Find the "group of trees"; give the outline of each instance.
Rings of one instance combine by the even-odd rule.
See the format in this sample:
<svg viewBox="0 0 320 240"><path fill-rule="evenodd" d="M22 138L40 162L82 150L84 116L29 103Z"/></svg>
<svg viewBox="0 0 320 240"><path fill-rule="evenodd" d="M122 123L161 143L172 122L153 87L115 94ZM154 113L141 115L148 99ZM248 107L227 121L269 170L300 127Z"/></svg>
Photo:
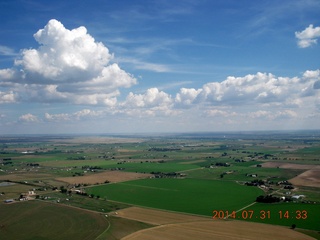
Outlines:
<svg viewBox="0 0 320 240"><path fill-rule="evenodd" d="M10 158L3 158L2 161L3 161L2 164L4 165L13 164L12 159Z"/></svg>
<svg viewBox="0 0 320 240"><path fill-rule="evenodd" d="M175 147L169 148L163 148L151 147L153 148L149 148L148 151L158 151L162 152L169 151L179 151L182 149L180 148L173 148Z"/></svg>
<svg viewBox="0 0 320 240"><path fill-rule="evenodd" d="M274 203L282 201L289 202L291 201L291 198L283 197L279 197L271 195L267 195L265 196L261 195L256 198L256 202L267 203Z"/></svg>
<svg viewBox="0 0 320 240"><path fill-rule="evenodd" d="M280 202L281 199L278 197L270 195L266 195L266 196L261 195L256 198L256 202L267 203L271 203Z"/></svg>
<svg viewBox="0 0 320 240"><path fill-rule="evenodd" d="M264 180L256 179L250 182L246 182L245 185L250 186L258 186L265 185L265 181Z"/></svg>
<svg viewBox="0 0 320 240"><path fill-rule="evenodd" d="M153 172L149 172L154 175L155 175L155 178L174 178L179 177L182 175L179 173L173 172L165 173L161 172L157 172L151 171Z"/></svg>

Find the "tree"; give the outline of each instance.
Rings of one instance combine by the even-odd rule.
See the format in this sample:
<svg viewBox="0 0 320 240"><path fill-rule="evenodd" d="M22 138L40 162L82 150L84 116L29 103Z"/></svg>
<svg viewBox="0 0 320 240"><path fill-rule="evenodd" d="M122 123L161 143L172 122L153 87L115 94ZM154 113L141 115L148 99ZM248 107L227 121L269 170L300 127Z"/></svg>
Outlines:
<svg viewBox="0 0 320 240"><path fill-rule="evenodd" d="M63 187L65 186L61 186L60 189L61 193L67 193L67 189L65 188Z"/></svg>

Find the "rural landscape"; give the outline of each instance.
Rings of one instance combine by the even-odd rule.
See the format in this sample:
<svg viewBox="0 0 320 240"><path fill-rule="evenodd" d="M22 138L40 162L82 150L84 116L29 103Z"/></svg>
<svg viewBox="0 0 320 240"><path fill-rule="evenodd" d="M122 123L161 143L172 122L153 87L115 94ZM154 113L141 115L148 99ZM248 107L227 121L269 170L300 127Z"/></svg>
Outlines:
<svg viewBox="0 0 320 240"><path fill-rule="evenodd" d="M0 240L257 240L303 240L320 239L320 0L217 1L203 0L97 0L93 1L2 0L0 6Z"/></svg>
<svg viewBox="0 0 320 240"><path fill-rule="evenodd" d="M128 239L256 239L320 239L320 131L296 131L289 132L197 133L150 135L102 135L98 136L84 135L27 135L19 136L9 135L0 137L0 231L1 239Z"/></svg>

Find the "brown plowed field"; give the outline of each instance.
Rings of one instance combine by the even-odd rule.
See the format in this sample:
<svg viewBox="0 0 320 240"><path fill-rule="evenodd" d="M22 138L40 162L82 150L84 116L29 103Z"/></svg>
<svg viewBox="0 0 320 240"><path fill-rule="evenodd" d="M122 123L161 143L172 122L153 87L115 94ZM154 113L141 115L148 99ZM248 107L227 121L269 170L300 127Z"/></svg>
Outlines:
<svg viewBox="0 0 320 240"><path fill-rule="evenodd" d="M210 221L213 219L204 217L198 216L189 215L180 213L176 213L170 212L151 209L142 208L138 207L131 207L119 211L117 212L117 216L129 219L147 223L155 225L159 225L175 223L194 222L199 221L203 221L207 220Z"/></svg>
<svg viewBox="0 0 320 240"><path fill-rule="evenodd" d="M300 186L319 187L320 187L320 169L313 169L304 172L296 177L289 180L292 184Z"/></svg>
<svg viewBox="0 0 320 240"><path fill-rule="evenodd" d="M320 169L320 167L319 165L315 165L299 164L288 163L278 162L266 162L262 164L262 167L269 168L277 168L294 169L313 169L315 168Z"/></svg>
<svg viewBox="0 0 320 240"><path fill-rule="evenodd" d="M219 239L223 240L236 239L248 240L251 239L268 240L270 239L285 240L297 239L302 240L308 240L313 238L285 227L233 220L212 220L214 219L204 217L164 211L137 207L131 207L117 212L117 216L120 217L148 223L158 226L136 232L123 238L123 240L190 240L199 239L204 240Z"/></svg>
<svg viewBox="0 0 320 240"><path fill-rule="evenodd" d="M98 173L85 176L73 177L56 178L56 180L64 182L71 184L82 184L80 183L86 184L90 184L103 183L107 180L110 182L120 182L139 179L146 178L148 178L153 175L149 174L146 174L130 172L114 171L106 171L104 172Z"/></svg>
<svg viewBox="0 0 320 240"><path fill-rule="evenodd" d="M233 240L237 239L248 240L253 240L257 239L262 240L268 240L272 239L283 240L291 240L295 239L303 240L314 239L310 237L285 227L275 226L271 225L237 221L225 221L213 220L211 221L197 222L163 225L139 231L123 238L123 240L192 240L196 239L207 240Z"/></svg>
<svg viewBox="0 0 320 240"><path fill-rule="evenodd" d="M1 180L20 181L40 179L44 179L53 178L53 175L40 173L30 172L27 173L15 173L11 174L3 175L0 176L0 180Z"/></svg>

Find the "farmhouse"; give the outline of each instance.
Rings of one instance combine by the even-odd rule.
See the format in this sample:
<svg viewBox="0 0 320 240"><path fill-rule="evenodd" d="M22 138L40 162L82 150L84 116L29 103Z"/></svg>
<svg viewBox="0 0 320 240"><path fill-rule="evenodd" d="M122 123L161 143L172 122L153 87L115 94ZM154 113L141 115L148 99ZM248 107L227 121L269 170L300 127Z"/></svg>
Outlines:
<svg viewBox="0 0 320 240"><path fill-rule="evenodd" d="M21 201L30 200L34 199L34 198L36 195L37 194L33 191L29 191L26 193L21 193L19 199Z"/></svg>

